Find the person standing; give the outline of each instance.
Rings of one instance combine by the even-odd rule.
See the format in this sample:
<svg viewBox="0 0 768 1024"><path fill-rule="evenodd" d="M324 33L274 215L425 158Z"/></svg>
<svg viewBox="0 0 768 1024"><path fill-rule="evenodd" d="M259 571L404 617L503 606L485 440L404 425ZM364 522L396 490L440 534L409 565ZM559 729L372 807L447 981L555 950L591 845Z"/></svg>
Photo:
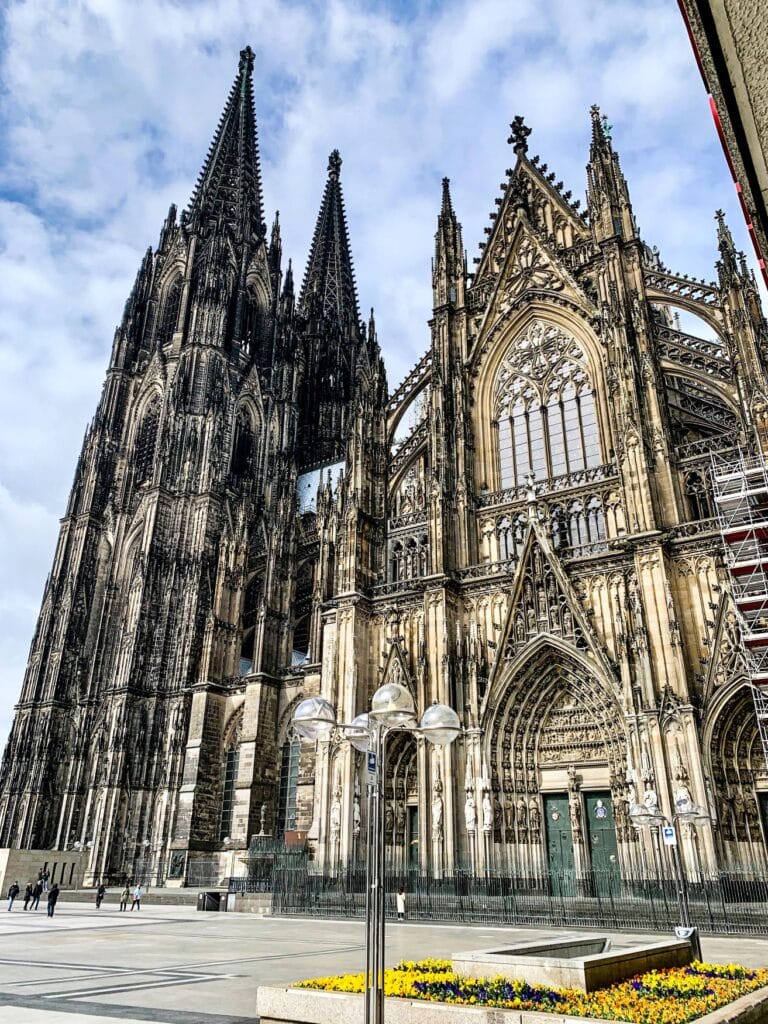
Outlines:
<svg viewBox="0 0 768 1024"><path fill-rule="evenodd" d="M59 888L57 883L54 883L48 893L47 906L47 917L53 917L57 900L59 895Z"/></svg>
<svg viewBox="0 0 768 1024"><path fill-rule="evenodd" d="M16 880L9 888L7 896L8 896L8 911L11 912L13 904L20 891L20 888Z"/></svg>
<svg viewBox="0 0 768 1024"><path fill-rule="evenodd" d="M130 892L128 884L126 884L121 894L120 899L120 905L119 910L122 912L127 910L127 905L130 898Z"/></svg>
<svg viewBox="0 0 768 1024"><path fill-rule="evenodd" d="M396 897L397 915L399 921L405 920L406 900L404 890L401 885Z"/></svg>
<svg viewBox="0 0 768 1024"><path fill-rule="evenodd" d="M100 883L97 888L96 897L96 908L99 909L104 898L106 890L106 888L103 883Z"/></svg>
<svg viewBox="0 0 768 1024"><path fill-rule="evenodd" d="M25 890L24 897L24 904L23 908L26 912L28 906L33 897L33 887L32 883L27 883Z"/></svg>
<svg viewBox="0 0 768 1024"><path fill-rule="evenodd" d="M44 892L48 892L49 888L48 884L50 875L46 867L42 874L42 881L43 885L42 890Z"/></svg>
<svg viewBox="0 0 768 1024"><path fill-rule="evenodd" d="M43 889L42 877L40 877L37 882L36 882L32 892L32 903L31 910L37 910L38 908L40 899Z"/></svg>
<svg viewBox="0 0 768 1024"><path fill-rule="evenodd" d="M140 912L140 902L143 895L141 884L137 884L133 894L133 901L131 907L131 913L135 906Z"/></svg>

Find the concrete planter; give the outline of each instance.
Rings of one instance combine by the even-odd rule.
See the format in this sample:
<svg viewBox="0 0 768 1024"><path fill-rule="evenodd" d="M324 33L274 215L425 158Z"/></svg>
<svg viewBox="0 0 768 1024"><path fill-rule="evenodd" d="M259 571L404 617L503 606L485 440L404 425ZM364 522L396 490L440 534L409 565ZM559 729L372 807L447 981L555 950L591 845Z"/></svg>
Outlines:
<svg viewBox="0 0 768 1024"><path fill-rule="evenodd" d="M362 1024L364 1017L363 995L292 988L260 987L257 992L257 1011L261 1024ZM479 1007L467 1007L401 998L387 998L386 1003L386 1024L622 1024L622 1022L604 1022L593 1018L571 1017L561 1014ZM695 1024L768 1024L768 987L746 995L697 1020Z"/></svg>

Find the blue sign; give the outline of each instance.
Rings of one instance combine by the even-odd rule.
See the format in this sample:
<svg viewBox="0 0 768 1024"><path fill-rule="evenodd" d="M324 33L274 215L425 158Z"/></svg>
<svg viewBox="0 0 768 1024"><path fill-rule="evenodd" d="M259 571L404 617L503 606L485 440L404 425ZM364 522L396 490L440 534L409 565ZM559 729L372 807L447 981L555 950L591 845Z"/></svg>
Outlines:
<svg viewBox="0 0 768 1024"><path fill-rule="evenodd" d="M378 776L377 763L377 756L375 752L369 751L367 754L367 774L371 780L375 780Z"/></svg>

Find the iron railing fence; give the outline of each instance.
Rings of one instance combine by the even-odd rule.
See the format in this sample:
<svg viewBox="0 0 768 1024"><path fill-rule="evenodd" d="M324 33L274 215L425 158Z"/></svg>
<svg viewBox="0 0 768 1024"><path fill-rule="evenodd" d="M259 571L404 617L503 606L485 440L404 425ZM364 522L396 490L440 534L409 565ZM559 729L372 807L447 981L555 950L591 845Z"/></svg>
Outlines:
<svg viewBox="0 0 768 1024"><path fill-rule="evenodd" d="M680 923L677 883L671 879L617 877L616 873L591 870L581 875L557 873L521 878L499 875L477 876L466 870L438 878L396 870L388 873L386 883L387 916L396 916L395 895L401 886L405 890L408 919L451 922L665 931ZM768 875L723 873L685 885L691 922L705 932L722 933L768 934ZM330 917L363 917L365 912L365 871L352 867L332 876L311 872L300 864L276 864L271 881L273 914L287 916Z"/></svg>

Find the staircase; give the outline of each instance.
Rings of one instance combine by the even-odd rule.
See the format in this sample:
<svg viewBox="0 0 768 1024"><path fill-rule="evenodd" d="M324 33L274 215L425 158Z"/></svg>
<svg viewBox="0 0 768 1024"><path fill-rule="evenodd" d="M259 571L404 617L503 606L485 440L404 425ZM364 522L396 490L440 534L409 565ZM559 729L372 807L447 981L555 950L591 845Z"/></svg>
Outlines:
<svg viewBox="0 0 768 1024"><path fill-rule="evenodd" d="M768 768L768 465L762 452L753 453L739 448L712 454L712 478L715 503L730 576L730 587L740 623L743 648L752 685L752 692L764 757Z"/></svg>

